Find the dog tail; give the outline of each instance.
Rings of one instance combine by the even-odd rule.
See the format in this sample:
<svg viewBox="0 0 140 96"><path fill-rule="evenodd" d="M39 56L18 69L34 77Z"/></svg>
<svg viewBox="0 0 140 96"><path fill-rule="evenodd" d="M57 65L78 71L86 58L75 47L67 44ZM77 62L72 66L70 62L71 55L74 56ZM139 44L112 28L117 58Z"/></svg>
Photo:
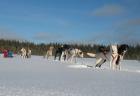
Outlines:
<svg viewBox="0 0 140 96"><path fill-rule="evenodd" d="M116 61L117 66L118 65L120 61L120 57L119 55Z"/></svg>
<svg viewBox="0 0 140 96"><path fill-rule="evenodd" d="M92 57L96 57L96 54L92 53L87 53L88 56Z"/></svg>

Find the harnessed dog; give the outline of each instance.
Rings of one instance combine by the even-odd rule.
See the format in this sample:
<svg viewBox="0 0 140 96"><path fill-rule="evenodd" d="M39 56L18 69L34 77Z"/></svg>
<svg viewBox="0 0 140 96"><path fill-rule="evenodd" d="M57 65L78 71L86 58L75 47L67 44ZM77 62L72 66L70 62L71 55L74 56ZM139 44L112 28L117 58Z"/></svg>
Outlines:
<svg viewBox="0 0 140 96"><path fill-rule="evenodd" d="M53 55L53 51L54 47L52 46L51 45L47 51L46 55L45 54L44 58L47 57L48 60L50 56L51 57Z"/></svg>
<svg viewBox="0 0 140 96"><path fill-rule="evenodd" d="M127 46L129 45L123 44L119 46L115 45L111 45L110 47L110 51L102 50L102 52L100 52L95 55L96 59L96 63L95 67L99 67L99 69L102 65L104 63L108 60L110 63L110 68L114 70L115 69L119 69L120 71L120 62L123 58L129 47Z"/></svg>
<svg viewBox="0 0 140 96"><path fill-rule="evenodd" d="M73 62L74 59L76 64L76 58L79 57L83 58L83 53L80 49L74 48L70 48L72 49L66 50L68 51L66 55L67 56L67 60L70 60L70 62Z"/></svg>
<svg viewBox="0 0 140 96"><path fill-rule="evenodd" d="M63 57L65 61L66 59L66 53L65 55L66 51L70 48L70 46L65 44L66 45L62 45L62 46L57 48L55 52L54 60L56 60L57 56L58 57L60 58L57 60L62 61L62 59Z"/></svg>

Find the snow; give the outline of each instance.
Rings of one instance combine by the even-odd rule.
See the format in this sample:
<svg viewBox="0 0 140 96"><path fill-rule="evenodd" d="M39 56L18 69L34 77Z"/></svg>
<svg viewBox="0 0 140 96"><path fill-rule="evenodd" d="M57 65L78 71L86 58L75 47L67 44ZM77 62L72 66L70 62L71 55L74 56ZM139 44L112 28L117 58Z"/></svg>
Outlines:
<svg viewBox="0 0 140 96"><path fill-rule="evenodd" d="M4 58L0 57L0 96L140 96L140 62L133 60L123 60L121 65L122 69L121 71L116 71L109 69L109 64L107 61L102 67L102 69L100 69L90 68L85 65L90 65L94 66L95 64L95 59L93 58L82 58L77 60L77 63L63 62L51 60L44 59L43 56L34 56L33 55L31 59L24 59L18 56L17 56L13 58Z"/></svg>

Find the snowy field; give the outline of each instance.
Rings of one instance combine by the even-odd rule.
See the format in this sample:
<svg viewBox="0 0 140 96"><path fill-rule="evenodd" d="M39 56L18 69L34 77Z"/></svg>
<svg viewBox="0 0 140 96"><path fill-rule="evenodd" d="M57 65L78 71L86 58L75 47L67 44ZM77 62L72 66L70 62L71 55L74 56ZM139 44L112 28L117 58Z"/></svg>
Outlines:
<svg viewBox="0 0 140 96"><path fill-rule="evenodd" d="M109 66L108 62L103 65L102 69L88 68L84 65L95 65L95 59L93 58L88 58L78 59L77 63L76 64L72 63L56 61L44 59L43 57L38 56L34 56L33 55L31 59L21 59L23 58L16 56L18 57L10 58L4 58L0 57L0 96L140 96L140 62L136 61L126 60L122 61L122 70L120 71L114 71L109 69Z"/></svg>

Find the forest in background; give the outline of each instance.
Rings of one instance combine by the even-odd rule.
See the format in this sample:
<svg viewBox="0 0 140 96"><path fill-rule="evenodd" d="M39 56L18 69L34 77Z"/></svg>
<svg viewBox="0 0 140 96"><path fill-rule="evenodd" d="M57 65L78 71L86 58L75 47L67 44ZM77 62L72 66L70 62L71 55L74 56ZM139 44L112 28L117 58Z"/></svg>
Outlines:
<svg viewBox="0 0 140 96"><path fill-rule="evenodd" d="M2 50L7 49L7 50L11 50L15 53L19 53L22 47L27 48L25 49L30 48L32 50L32 54L35 55L43 55L41 56L45 55L49 47L52 46L56 49L62 45L62 43L55 43L43 44L45 43L36 44L32 42L24 41L24 42L13 40L6 40L0 39L0 52L2 52ZM109 48L109 45L91 44L93 45L89 44L68 44L73 48L80 48L85 54L84 56L87 57L89 56L86 55L87 52L96 53L98 49L100 46L104 46L108 48ZM127 59L136 60L140 60L140 45L138 44L136 45L129 45L129 49L126 54L124 58Z"/></svg>

